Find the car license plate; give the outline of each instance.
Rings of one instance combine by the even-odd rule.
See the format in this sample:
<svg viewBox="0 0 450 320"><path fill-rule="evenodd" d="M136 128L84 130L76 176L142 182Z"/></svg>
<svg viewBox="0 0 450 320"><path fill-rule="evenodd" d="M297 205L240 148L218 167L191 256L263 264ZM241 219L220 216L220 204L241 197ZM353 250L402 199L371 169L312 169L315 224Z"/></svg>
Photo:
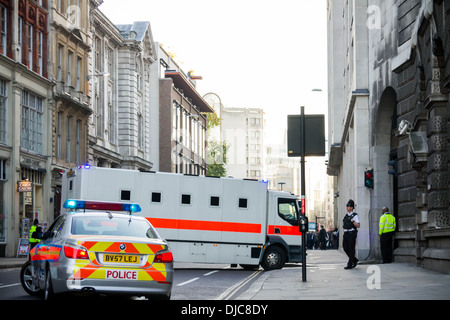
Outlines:
<svg viewBox="0 0 450 320"><path fill-rule="evenodd" d="M125 255L107 254L103 254L103 263L118 263L135 264L139 264L140 262L139 256L135 255Z"/></svg>

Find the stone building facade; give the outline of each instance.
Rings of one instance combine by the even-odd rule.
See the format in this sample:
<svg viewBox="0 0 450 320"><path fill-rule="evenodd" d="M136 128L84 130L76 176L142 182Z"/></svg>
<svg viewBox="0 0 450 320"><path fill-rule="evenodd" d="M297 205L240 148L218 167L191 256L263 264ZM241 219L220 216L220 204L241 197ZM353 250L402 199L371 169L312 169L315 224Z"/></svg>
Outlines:
<svg viewBox="0 0 450 320"><path fill-rule="evenodd" d="M205 172L206 119L202 113L211 111L195 89L195 85L181 71L160 77L161 70L149 22L137 22L126 25L114 25L99 9L104 0L0 0L0 257L16 257L19 240L28 236L28 228L36 217L43 227L49 226L60 213L62 175L67 173L72 167L87 164L105 167L144 170L154 170L153 161L160 158L161 150L171 149L179 142L175 136L163 141L159 131L169 127L169 134L177 130L193 129L187 136L180 136L186 166L178 166L179 172L197 174ZM160 159L162 163L170 163L172 156L170 152ZM168 99L166 104L159 104L159 93ZM160 110L167 111L168 118L158 116ZM176 103L184 113L173 113ZM160 82L167 84L166 91L159 88ZM176 122L177 115L182 115L184 122Z"/></svg>
<svg viewBox="0 0 450 320"><path fill-rule="evenodd" d="M357 1L330 1L328 10L329 44L335 46L329 50L330 102L330 120L334 114L336 120L330 122L330 155L328 172L337 178L338 204L339 215L342 219L347 199L354 197L359 213L363 217L362 238L358 245L362 244L365 250L359 252L360 258L379 259L378 222L383 205L389 207L397 219L394 256L396 261L413 262L421 266L447 273L450 269L450 178L449 174L450 130L449 123L450 108L448 92L450 81L450 14L450 1L391 0L387 1L369 1L364 4ZM367 167L374 170L374 188L364 188L364 171Z"/></svg>
<svg viewBox="0 0 450 320"><path fill-rule="evenodd" d="M153 166L150 157L150 67L156 60L152 33L149 22L137 22L127 25L113 25L104 14L96 8L92 13L91 37L90 82L90 95L92 99L92 114L89 125L89 164L104 167L144 170L150 170Z"/></svg>
<svg viewBox="0 0 450 320"><path fill-rule="evenodd" d="M53 82L52 121L52 137L51 141L52 149L51 157L52 161L52 203L53 211L55 218L60 214L60 200L62 175L70 168L88 162L88 141L87 128L91 113L88 77L88 65L90 52L89 33L90 22L88 18L90 8L87 1L81 2L76 7L67 1L49 1L49 17L50 35L49 44L49 77Z"/></svg>
<svg viewBox="0 0 450 320"><path fill-rule="evenodd" d="M0 133L0 256L16 256L20 238L28 235L28 228L36 218L45 223L52 222L51 201L51 145L52 89L53 85L49 79L47 62L48 58L48 37L49 1L9 0L1 0L0 5Z"/></svg>

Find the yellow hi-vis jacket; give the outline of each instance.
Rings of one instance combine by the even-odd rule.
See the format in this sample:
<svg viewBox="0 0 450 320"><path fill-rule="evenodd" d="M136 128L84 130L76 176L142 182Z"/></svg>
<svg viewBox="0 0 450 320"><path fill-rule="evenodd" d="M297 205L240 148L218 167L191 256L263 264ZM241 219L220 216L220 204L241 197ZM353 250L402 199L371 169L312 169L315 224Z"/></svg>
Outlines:
<svg viewBox="0 0 450 320"><path fill-rule="evenodd" d="M389 213L385 212L387 213L383 214L380 218L379 225L379 235L390 232L394 232L396 228L396 221L394 216Z"/></svg>
<svg viewBox="0 0 450 320"><path fill-rule="evenodd" d="M37 227L34 225L30 227L29 236L29 243L39 243L40 241L40 239L36 239L32 237L33 233L36 231Z"/></svg>

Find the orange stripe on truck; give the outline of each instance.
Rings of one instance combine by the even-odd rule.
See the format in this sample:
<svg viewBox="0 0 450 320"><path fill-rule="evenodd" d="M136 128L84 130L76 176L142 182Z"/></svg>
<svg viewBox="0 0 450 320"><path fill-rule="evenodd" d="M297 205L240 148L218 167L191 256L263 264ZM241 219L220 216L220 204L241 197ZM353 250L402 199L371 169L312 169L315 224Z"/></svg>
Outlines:
<svg viewBox="0 0 450 320"><path fill-rule="evenodd" d="M243 223L229 222L213 221L191 220L168 219L158 218L147 218L150 223L156 228L173 229L193 230L210 231L233 232L252 233L261 233L261 224Z"/></svg>

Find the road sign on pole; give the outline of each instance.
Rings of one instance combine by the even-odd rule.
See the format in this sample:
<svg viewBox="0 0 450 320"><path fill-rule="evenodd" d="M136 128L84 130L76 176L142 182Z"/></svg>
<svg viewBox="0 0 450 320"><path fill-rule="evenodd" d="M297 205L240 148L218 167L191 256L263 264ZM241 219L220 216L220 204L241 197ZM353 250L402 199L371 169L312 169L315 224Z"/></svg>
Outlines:
<svg viewBox="0 0 450 320"><path fill-rule="evenodd" d="M304 108L302 105L300 115L288 115L288 157L301 157L301 212L302 216L299 220L299 226L301 230L302 224L303 222L302 241L302 281L307 282L306 271L306 245L307 239L306 235L307 231L305 227L308 223L305 210L306 206L305 201L306 200L305 193L306 188L305 175L305 156L325 156L325 119L324 115L304 115Z"/></svg>
<svg viewBox="0 0 450 320"><path fill-rule="evenodd" d="M325 119L324 115L303 115L304 119L304 131L303 128L303 121L301 115L289 115L288 118L288 157L301 157L302 155L301 149L304 145L305 156L325 156ZM303 134L306 137L303 139Z"/></svg>

